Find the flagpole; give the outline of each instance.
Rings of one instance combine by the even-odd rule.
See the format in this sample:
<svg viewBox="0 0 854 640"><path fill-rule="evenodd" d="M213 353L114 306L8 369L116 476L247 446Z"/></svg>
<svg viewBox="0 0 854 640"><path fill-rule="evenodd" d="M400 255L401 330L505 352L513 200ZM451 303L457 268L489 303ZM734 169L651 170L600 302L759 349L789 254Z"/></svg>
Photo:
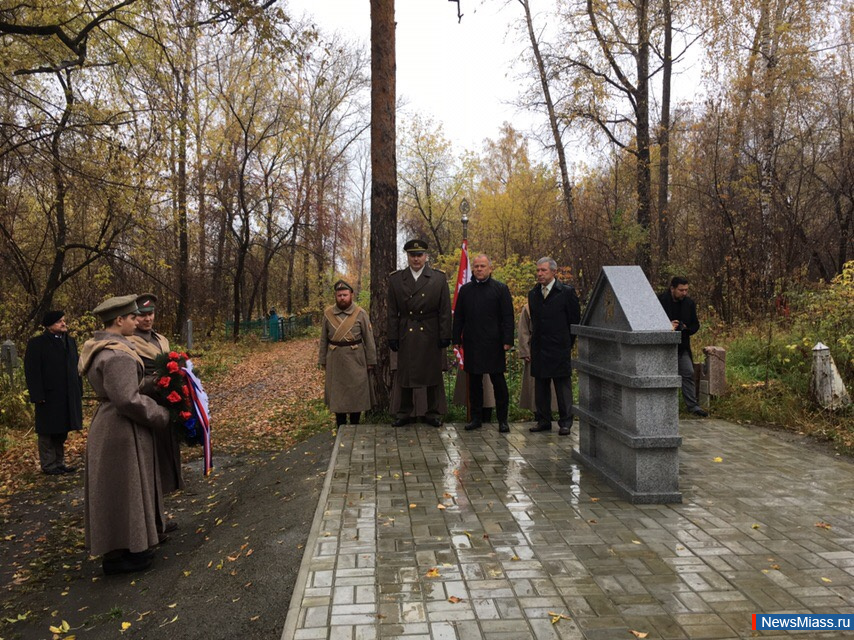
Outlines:
<svg viewBox="0 0 854 640"><path fill-rule="evenodd" d="M463 198L460 203L459 209L461 213L461 219L463 230L463 245L466 249L467 254L467 239L468 217L468 213L470 210L470 206L466 198ZM466 416L467 422L471 422L470 387L470 377L467 371L465 374L465 389L466 411Z"/></svg>

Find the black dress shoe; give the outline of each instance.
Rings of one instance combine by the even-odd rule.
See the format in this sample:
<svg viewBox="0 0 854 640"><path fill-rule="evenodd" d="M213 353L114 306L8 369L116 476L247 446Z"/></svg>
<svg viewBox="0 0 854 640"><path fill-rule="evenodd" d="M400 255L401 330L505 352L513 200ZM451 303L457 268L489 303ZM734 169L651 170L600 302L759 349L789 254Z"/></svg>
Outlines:
<svg viewBox="0 0 854 640"><path fill-rule="evenodd" d="M62 475L64 472L62 468L58 467L57 468L45 469L43 469L43 473L46 475Z"/></svg>
<svg viewBox="0 0 854 640"><path fill-rule="evenodd" d="M465 430L468 431L479 429L482 427L482 421L472 420L471 422L467 423L464 427Z"/></svg>
<svg viewBox="0 0 854 640"><path fill-rule="evenodd" d="M538 424L529 428L529 432L533 432L549 431L552 429L552 425L550 424Z"/></svg>
<svg viewBox="0 0 854 640"><path fill-rule="evenodd" d="M442 421L437 418L429 417L425 417L423 421L425 425L426 424L433 427L439 427L443 424L440 422Z"/></svg>
<svg viewBox="0 0 854 640"><path fill-rule="evenodd" d="M508 422L504 421L505 422L499 422L499 429L498 429L500 433L506 433L510 432L510 428Z"/></svg>
<svg viewBox="0 0 854 640"><path fill-rule="evenodd" d="M560 436L565 436L570 434L571 428L568 426L562 426L559 428L559 432L558 432Z"/></svg>
<svg viewBox="0 0 854 640"><path fill-rule="evenodd" d="M62 466L58 467L63 473L73 473L77 471L77 468L72 466L60 465Z"/></svg>
<svg viewBox="0 0 854 640"><path fill-rule="evenodd" d="M697 407L690 412L700 417L708 417L709 413L699 407Z"/></svg>
<svg viewBox="0 0 854 640"><path fill-rule="evenodd" d="M102 562L102 567L105 575L112 575L142 571L150 567L153 557L145 555L149 552L132 553L128 552L116 559L104 559Z"/></svg>
<svg viewBox="0 0 854 640"><path fill-rule="evenodd" d="M178 530L179 526L177 522L173 520L168 520L164 527L164 533L168 533Z"/></svg>
<svg viewBox="0 0 854 640"><path fill-rule="evenodd" d="M412 419L408 418L397 418L390 424L394 427L401 427L406 425L410 423Z"/></svg>

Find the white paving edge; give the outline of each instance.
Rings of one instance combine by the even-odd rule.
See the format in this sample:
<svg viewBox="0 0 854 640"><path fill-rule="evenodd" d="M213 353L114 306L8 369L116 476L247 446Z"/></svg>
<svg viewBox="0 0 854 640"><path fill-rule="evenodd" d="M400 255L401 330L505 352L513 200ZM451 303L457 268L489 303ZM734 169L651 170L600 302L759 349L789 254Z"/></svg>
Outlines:
<svg viewBox="0 0 854 640"><path fill-rule="evenodd" d="M280 640L293 640L297 629L297 623L306 585L313 552L318 539L324 512L330 490L334 470L340 445L342 428L338 427L336 433L336 438L333 452L330 459L321 493L319 497L312 524L304 550L303 556L293 590L283 631Z"/></svg>

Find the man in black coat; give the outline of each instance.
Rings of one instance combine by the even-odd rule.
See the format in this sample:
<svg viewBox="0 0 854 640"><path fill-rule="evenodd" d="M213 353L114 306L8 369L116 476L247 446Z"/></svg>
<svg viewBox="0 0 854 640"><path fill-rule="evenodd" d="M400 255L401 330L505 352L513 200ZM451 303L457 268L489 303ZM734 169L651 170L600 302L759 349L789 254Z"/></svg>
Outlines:
<svg viewBox="0 0 854 640"><path fill-rule="evenodd" d="M696 304L688 295L689 284L687 279L680 276L672 277L669 290L659 295L659 300L672 324L673 331L680 331L682 337L678 349L678 370L682 380L682 393L688 411L701 417L705 417L709 414L700 407L697 401L695 389L693 357L691 352L690 337L698 331L700 326L696 310Z"/></svg>
<svg viewBox="0 0 854 640"><path fill-rule="evenodd" d="M571 333L571 325L580 323L580 303L573 287L556 280L557 263L547 256L537 261L537 285L527 293L532 326L530 357L531 373L535 380L536 425L530 428L531 432L547 431L552 429L551 394L551 384L555 388L559 413L559 435L569 435L572 423L571 353L575 338Z"/></svg>
<svg viewBox="0 0 854 640"><path fill-rule="evenodd" d="M64 446L69 431L82 429L82 381L78 373L78 354L76 342L69 336L64 311L57 310L46 313L42 320L46 332L29 340L24 359L26 381L31 402L35 403L35 417L40 463L43 473L50 475L75 472L76 468L64 465Z"/></svg>
<svg viewBox="0 0 854 640"><path fill-rule="evenodd" d="M509 432L508 414L509 408L509 396L505 375L506 368L505 353L512 347L514 339L514 315L511 295L507 286L491 278L492 266L488 257L482 254L475 257L472 263L473 280L463 285L459 290L453 317L453 341L456 346L462 346L464 355L464 370L469 376L469 397L472 420L464 426L467 431L482 427L483 401L483 374L489 374L495 393L499 432Z"/></svg>

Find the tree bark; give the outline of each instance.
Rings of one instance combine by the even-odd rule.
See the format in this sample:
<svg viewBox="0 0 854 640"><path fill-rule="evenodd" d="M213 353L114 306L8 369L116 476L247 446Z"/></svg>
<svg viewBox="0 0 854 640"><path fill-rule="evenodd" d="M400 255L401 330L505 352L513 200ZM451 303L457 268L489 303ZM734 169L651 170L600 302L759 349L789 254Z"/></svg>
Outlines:
<svg viewBox="0 0 854 640"><path fill-rule="evenodd" d="M371 0L371 234L370 245L371 267L371 320L376 335L387 335L388 289L388 275L396 266L397 251L396 244L398 192L396 169L396 77L394 0ZM378 350L378 363L376 368L377 396L379 407L387 409L389 405L389 394L392 384L388 349L384 347Z"/></svg>
<svg viewBox="0 0 854 640"><path fill-rule="evenodd" d="M659 146L658 219L658 270L660 276L664 276L664 270L669 260L670 244L669 189L670 117L672 62L672 9L670 0L662 0L662 8L664 23L664 45L662 65L662 86L661 111L658 140Z"/></svg>
<svg viewBox="0 0 854 640"><path fill-rule="evenodd" d="M641 229L642 236L637 248L636 260L648 277L651 277L651 258L649 233L651 217L651 179L650 156L649 105L649 49L648 0L640 0L637 5L638 36L637 75L636 109L637 167L637 221Z"/></svg>
<svg viewBox="0 0 854 640"><path fill-rule="evenodd" d="M518 0L524 9L527 28L546 105L550 127L554 141L558 159L561 176L561 184L565 211L570 227L566 244L567 250L572 256L574 228L574 214L573 185L569 178L565 150L560 133L556 112L550 90L545 65L534 30L529 0Z"/></svg>

